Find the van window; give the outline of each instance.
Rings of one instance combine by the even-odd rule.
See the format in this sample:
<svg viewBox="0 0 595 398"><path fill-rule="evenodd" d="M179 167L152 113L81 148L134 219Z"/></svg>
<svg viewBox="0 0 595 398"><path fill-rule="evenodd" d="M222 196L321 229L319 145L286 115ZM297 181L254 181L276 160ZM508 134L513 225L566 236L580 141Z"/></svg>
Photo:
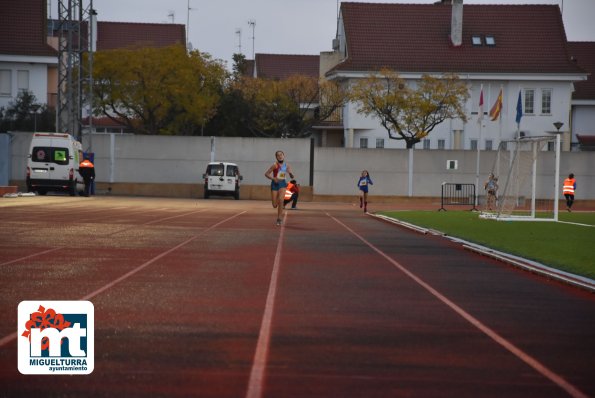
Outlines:
<svg viewBox="0 0 595 398"><path fill-rule="evenodd" d="M69 152L67 148L49 147L34 147L32 153L32 160L38 162L52 162L61 165L68 165Z"/></svg>
<svg viewBox="0 0 595 398"><path fill-rule="evenodd" d="M224 165L222 164L210 164L212 165L208 165L206 174L209 176L223 176L224 174Z"/></svg>
<svg viewBox="0 0 595 398"><path fill-rule="evenodd" d="M238 167L236 166L229 165L227 168L226 176L233 177L238 176L239 174Z"/></svg>

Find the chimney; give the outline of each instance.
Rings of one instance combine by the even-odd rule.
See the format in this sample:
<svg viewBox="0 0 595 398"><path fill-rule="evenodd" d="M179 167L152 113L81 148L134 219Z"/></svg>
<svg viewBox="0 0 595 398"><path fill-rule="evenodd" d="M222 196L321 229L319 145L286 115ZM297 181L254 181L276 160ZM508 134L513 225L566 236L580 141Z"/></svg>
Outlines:
<svg viewBox="0 0 595 398"><path fill-rule="evenodd" d="M463 15L463 0L452 0L451 30L451 41L453 46L457 47L462 45L462 37Z"/></svg>

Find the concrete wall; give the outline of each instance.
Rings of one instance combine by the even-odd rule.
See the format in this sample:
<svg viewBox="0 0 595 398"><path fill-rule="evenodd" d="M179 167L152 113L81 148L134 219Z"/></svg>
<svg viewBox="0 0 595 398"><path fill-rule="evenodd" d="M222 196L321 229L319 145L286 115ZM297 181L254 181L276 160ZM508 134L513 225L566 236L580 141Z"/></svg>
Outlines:
<svg viewBox="0 0 595 398"><path fill-rule="evenodd" d="M371 191L374 196L387 198L408 196L408 176L409 150L403 149L313 148L313 183L310 188L311 140L304 139L215 138L212 142L211 137L142 136L111 134L92 134L84 137L83 147L95 153L96 179L98 192L110 190L115 194L159 196L202 197L202 175L212 155L216 161L230 161L238 163L243 178L242 199L267 199L269 195L268 183L263 174L274 161L274 151L282 149L304 189L303 198L325 199L323 197L348 197L358 194L356 183L362 170L367 169L375 183ZM477 152L473 151L453 150L418 150L413 150L413 197L440 197L442 182L475 184ZM563 152L560 161L560 185L568 173L573 172L577 179L577 200L595 199L595 152ZM25 168L32 133L13 133L11 145L12 151L11 183L24 191ZM543 153L539 166L537 197L546 197L552 192L555 165L553 152ZM495 165L496 151L481 151L480 185ZM448 160L457 160L457 170L447 170ZM524 195L529 195L530 183L526 182Z"/></svg>
<svg viewBox="0 0 595 398"><path fill-rule="evenodd" d="M87 151L95 152L96 181L115 183L163 183L202 184L202 175L206 170L207 163L211 161L227 161L237 163L244 178L243 183L247 185L267 184L264 173L275 161L274 154L276 150L283 150L286 154L286 158L301 181L308 181L310 166L310 139L263 139L231 137L227 138L195 137L173 136L144 136L109 134L84 135L83 147Z"/></svg>
<svg viewBox="0 0 595 398"><path fill-rule="evenodd" d="M0 133L0 187L8 185L11 174L11 164L10 162L11 158L11 154L10 135Z"/></svg>

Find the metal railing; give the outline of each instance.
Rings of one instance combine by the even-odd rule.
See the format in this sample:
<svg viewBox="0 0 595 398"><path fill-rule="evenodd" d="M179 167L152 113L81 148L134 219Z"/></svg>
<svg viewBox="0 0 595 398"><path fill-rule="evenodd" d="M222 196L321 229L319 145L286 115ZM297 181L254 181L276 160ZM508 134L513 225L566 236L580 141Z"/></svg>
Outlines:
<svg viewBox="0 0 595 398"><path fill-rule="evenodd" d="M476 193L474 184L450 183L442 183L441 192L441 207L438 211L442 210L446 211L445 205L464 205L473 207L469 210L477 210L475 206L475 197Z"/></svg>

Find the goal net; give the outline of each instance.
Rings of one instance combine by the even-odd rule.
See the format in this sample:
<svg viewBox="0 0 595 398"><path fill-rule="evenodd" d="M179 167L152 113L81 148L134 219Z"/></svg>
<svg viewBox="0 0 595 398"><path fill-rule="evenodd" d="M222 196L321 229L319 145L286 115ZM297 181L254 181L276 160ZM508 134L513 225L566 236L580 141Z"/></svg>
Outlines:
<svg viewBox="0 0 595 398"><path fill-rule="evenodd" d="M555 170L556 158L555 146L556 142L556 137L526 137L516 140L504 141L500 143L492 169L492 173L497 185L491 190L486 187L486 201L482 208L481 217L512 221L557 221L557 206L555 206L556 190L556 174ZM493 188L494 184L488 184Z"/></svg>

